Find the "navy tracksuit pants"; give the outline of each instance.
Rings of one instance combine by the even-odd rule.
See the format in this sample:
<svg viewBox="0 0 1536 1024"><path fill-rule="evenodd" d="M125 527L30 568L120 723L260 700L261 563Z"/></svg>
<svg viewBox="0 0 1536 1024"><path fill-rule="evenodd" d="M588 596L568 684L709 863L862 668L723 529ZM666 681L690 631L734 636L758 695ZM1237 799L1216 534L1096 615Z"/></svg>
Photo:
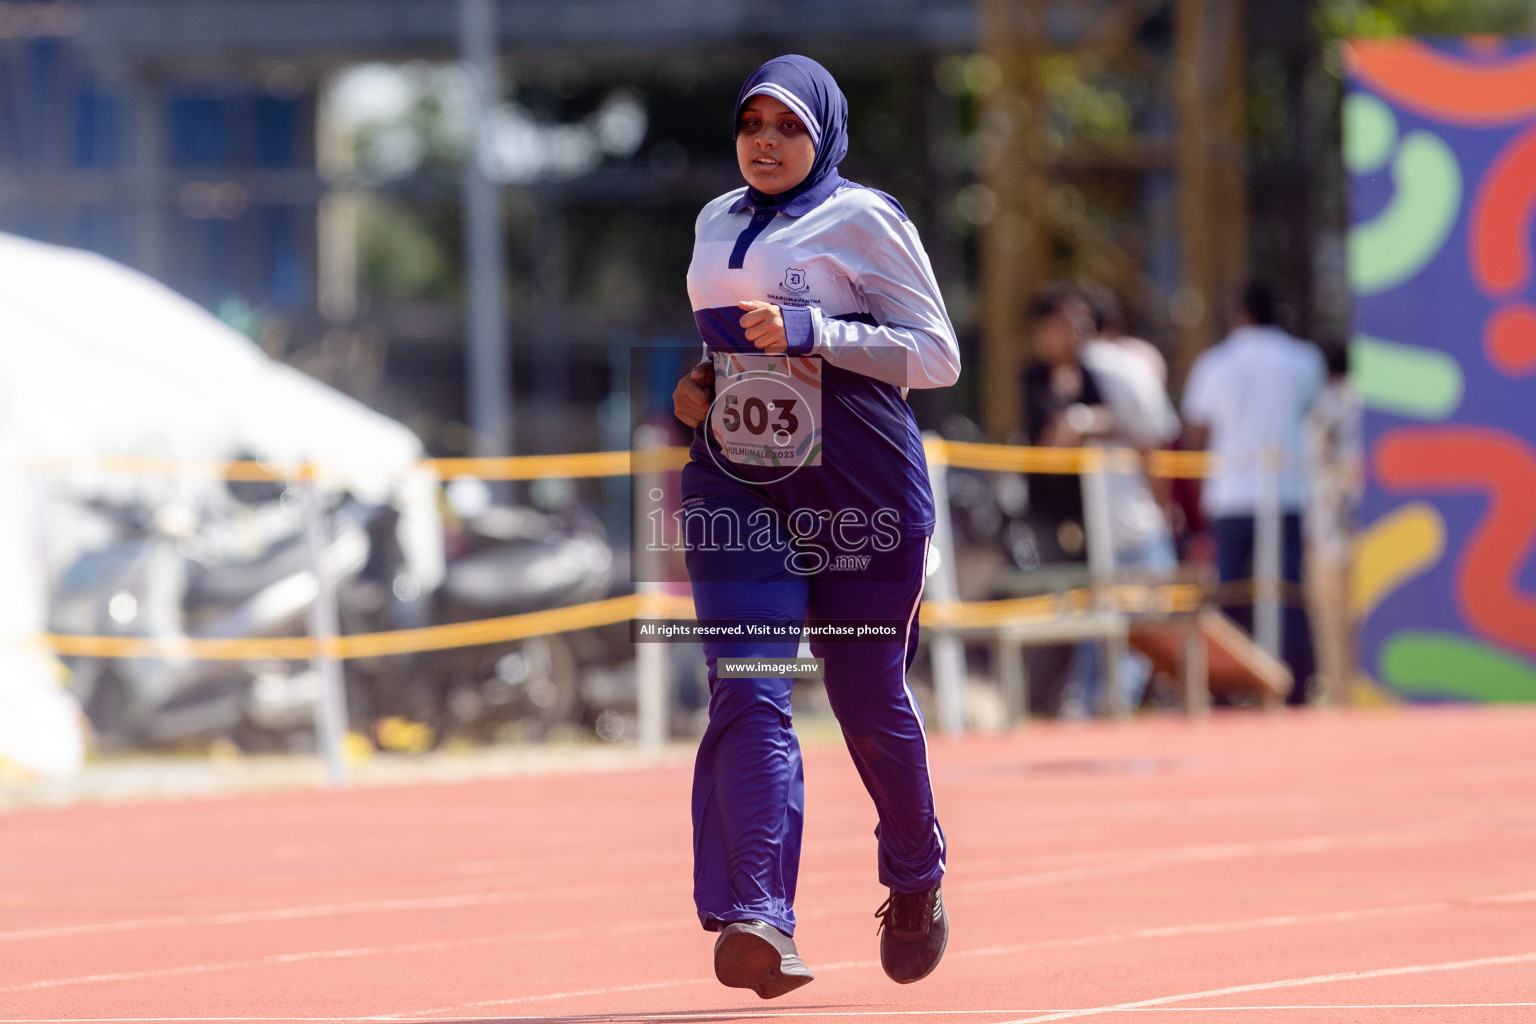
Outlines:
<svg viewBox="0 0 1536 1024"><path fill-rule="evenodd" d="M1224 583L1252 580L1255 569L1255 518L1251 516L1218 517L1214 522L1219 580ZM1286 703L1293 705L1306 704L1307 682L1315 672L1315 657L1309 622L1305 608L1287 601L1282 612L1283 633L1282 658L1292 671L1294 683ZM1298 585L1302 582L1303 564L1302 516L1298 513L1285 513L1282 519L1282 580ZM1254 618L1253 604L1223 606L1223 611L1245 630L1252 633Z"/></svg>
<svg viewBox="0 0 1536 1024"><path fill-rule="evenodd" d="M906 623L905 634L893 642L811 641L812 654L823 659L825 687L858 772L877 808L878 873L881 883L900 892L921 892L937 884L944 872L944 838L935 814L922 717L905 678L917 641L917 606L921 595L927 537L909 537L891 556L902 560L895 572L870 572L884 581L799 575L787 570L783 551L723 552L690 548L686 554L698 619L721 621L886 621ZM710 686L709 723L697 754L692 801L695 861L695 900L701 923L711 931L733 921L762 920L791 935L796 924L793 909L805 807L801 754L791 722L790 678L718 678L718 658L794 658L798 648L796 641L750 640L704 643Z"/></svg>

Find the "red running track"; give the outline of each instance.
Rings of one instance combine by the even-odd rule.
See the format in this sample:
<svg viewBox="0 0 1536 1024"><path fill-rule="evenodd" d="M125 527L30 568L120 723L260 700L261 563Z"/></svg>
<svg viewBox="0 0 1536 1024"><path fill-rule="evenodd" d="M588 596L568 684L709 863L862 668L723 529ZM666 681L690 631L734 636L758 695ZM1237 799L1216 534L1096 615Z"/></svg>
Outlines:
<svg viewBox="0 0 1536 1024"><path fill-rule="evenodd" d="M1203 723L1157 718L932 742L934 776L951 849L946 895L954 925L947 959L929 980L903 988L886 981L877 964L873 813L843 750L826 744L808 750L809 801L797 940L818 980L773 1003L717 985L689 897L688 767L679 761L618 772L507 777L472 782L18 811L0 815L0 1021L83 1020L721 1021L866 1022L1180 1021L1439 1022L1536 1021L1536 710L1453 709L1339 714L1220 715Z"/></svg>

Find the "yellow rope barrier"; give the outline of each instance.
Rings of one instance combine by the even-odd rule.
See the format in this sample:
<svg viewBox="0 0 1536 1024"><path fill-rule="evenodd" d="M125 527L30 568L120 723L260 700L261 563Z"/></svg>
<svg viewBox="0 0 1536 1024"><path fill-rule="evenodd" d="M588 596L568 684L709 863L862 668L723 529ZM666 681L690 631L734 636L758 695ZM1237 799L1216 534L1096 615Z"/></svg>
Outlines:
<svg viewBox="0 0 1536 1024"><path fill-rule="evenodd" d="M930 461L953 467L988 471L1051 474L1078 474L1100 467L1117 471L1128 471L1143 463L1149 475L1166 478L1201 478L1211 475L1213 459L1207 452L1152 451L1144 457L1133 449L1059 448L1003 445L937 440L925 441L925 452Z"/></svg>
<svg viewBox="0 0 1536 1024"><path fill-rule="evenodd" d="M1046 474L1078 474L1104 464L1107 469L1126 470L1143 463L1149 475L1167 478L1199 478L1211 475L1213 459L1207 452L1152 451L1144 456L1132 449L1058 448L927 440L923 443L929 462L965 469ZM689 459L687 447L669 447L660 449L490 458L447 458L422 460L412 465L440 479L471 476L489 480L522 480L594 478L680 470ZM113 475L204 478L237 481L297 481L343 477L341 469L321 464L272 464L261 462L116 457L95 459L54 458L29 461L26 467L46 474L66 476L91 471Z"/></svg>
<svg viewBox="0 0 1536 1024"><path fill-rule="evenodd" d="M678 470L688 461L688 449L683 446L641 451L619 451L495 458L451 458L422 460L412 465L443 480L467 475L489 480L567 479L632 475L637 472ZM49 475L68 476L87 472L146 477L185 477L239 481L263 481L282 482L340 478L346 475L339 468L320 464L274 464L252 461L182 460L120 457L95 459L52 458L27 462L29 468Z"/></svg>
<svg viewBox="0 0 1536 1024"><path fill-rule="evenodd" d="M1146 468L1149 475L1156 477L1198 479L1211 476L1214 472L1215 458L1210 453L1203 451L1176 451L1160 450L1149 453L1146 459Z"/></svg>
<svg viewBox="0 0 1536 1024"><path fill-rule="evenodd" d="M320 646L310 637L250 639L218 639L174 637L113 637L58 634L43 634L36 639L44 648L62 656L113 658L182 658L204 660L307 660L318 656Z"/></svg>
<svg viewBox="0 0 1536 1024"><path fill-rule="evenodd" d="M44 633L37 640L57 655L108 658L184 658L206 660L309 660L322 653L343 660L493 644L625 622L637 618L694 619L692 598L673 594L632 594L584 604L488 619L387 632L342 636L323 646L309 637L249 639L104 637ZM1084 587L1058 594L978 602L923 603L919 622L929 628L993 628L1010 623L1043 621L1100 609L1126 612L1181 613L1199 609L1205 593L1197 584L1156 585L1120 585L1101 592L1102 602L1096 603L1094 590Z"/></svg>
<svg viewBox="0 0 1536 1024"><path fill-rule="evenodd" d="M383 633L353 635L339 638L335 645L335 656L342 659L407 653L491 644L623 622L636 616L640 604L634 594L595 602L496 618Z"/></svg>
<svg viewBox="0 0 1536 1024"><path fill-rule="evenodd" d="M604 452L561 455L520 456L485 459L464 458L427 460L421 464L443 479L464 475L500 480L567 479L631 475L639 472L679 470L688 460L688 449L681 446L649 450Z"/></svg>
<svg viewBox="0 0 1536 1024"><path fill-rule="evenodd" d="M255 461L192 460L136 457L72 458L57 457L31 460L24 463L26 468L46 475L69 476L90 472L108 475L166 478L222 479L232 481L252 481L267 482L302 481L325 475L322 468L306 463L281 465Z"/></svg>
<svg viewBox="0 0 1536 1024"><path fill-rule="evenodd" d="M625 596L586 604L477 621L340 637L324 645L324 653L341 660L490 644L617 623L638 617L693 618L692 599L668 594ZM116 637L44 634L38 642L58 655L115 658L185 658L215 660L308 660L322 653L321 645L309 637L255 638ZM678 470L688 461L688 448L671 447L644 451L618 451L480 459L460 458L423 460L415 465L442 480L465 475L496 480L605 477ZM1076 474L1104 465L1120 470L1142 459L1131 449L1049 448L928 440L924 450L932 463L982 471ZM68 475L89 470L111 474L162 477L185 476L242 481L299 481L337 476L336 470L313 464L275 465L252 461L177 460L121 457L102 459L46 459L28 463L29 468L53 475ZM920 622L931 627L974 628L1081 613L1093 607L1092 591L1076 590L1063 594L996 601L922 605ZM1111 604L1126 610L1184 612L1198 608L1204 594L1197 585L1114 588ZM1204 452L1156 451L1145 457L1146 471L1153 476L1198 478L1209 475L1212 459Z"/></svg>

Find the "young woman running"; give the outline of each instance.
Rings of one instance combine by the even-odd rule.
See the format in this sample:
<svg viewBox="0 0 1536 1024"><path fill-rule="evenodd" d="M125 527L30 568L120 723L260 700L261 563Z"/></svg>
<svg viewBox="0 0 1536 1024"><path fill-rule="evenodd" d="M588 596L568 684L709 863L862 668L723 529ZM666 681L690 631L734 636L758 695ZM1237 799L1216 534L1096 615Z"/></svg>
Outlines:
<svg viewBox="0 0 1536 1024"><path fill-rule="evenodd" d="M894 198L840 178L837 167L847 150L847 102L829 72L807 57L790 55L766 63L746 80L734 112L735 153L747 185L715 199L700 213L687 286L708 357L675 389L675 413L696 431L683 479L686 560L701 623L805 625L851 755L877 810L878 875L891 894L879 910L882 966L902 984L922 979L938 966L949 933L939 885L945 870L945 838L935 815L922 718L905 679L917 643L917 613L934 510L919 432L905 398L906 388L950 386L959 376L959 350L928 260L913 225ZM791 724L790 677L721 677L720 659L793 659L797 639L733 634L704 644L711 691L709 723L697 756L693 793L695 900L703 927L719 933L713 956L719 981L773 998L813 980L792 939L804 796L801 756ZM858 624L888 639L843 640L836 634Z"/></svg>

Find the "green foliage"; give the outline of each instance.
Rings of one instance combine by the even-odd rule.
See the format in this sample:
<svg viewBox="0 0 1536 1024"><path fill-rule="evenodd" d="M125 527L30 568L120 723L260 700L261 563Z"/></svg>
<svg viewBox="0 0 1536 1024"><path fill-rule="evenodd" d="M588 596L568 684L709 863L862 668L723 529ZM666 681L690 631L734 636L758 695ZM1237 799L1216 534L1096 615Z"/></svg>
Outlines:
<svg viewBox="0 0 1536 1024"><path fill-rule="evenodd" d="M1247 75L1247 89L1244 106L1245 128L1251 158L1262 160L1289 158L1294 145L1295 123L1289 97L1287 68L1274 53L1259 53L1250 63Z"/></svg>
<svg viewBox="0 0 1536 1024"><path fill-rule="evenodd" d="M1319 0L1315 15L1318 30L1323 38L1384 37L1403 35L1449 36L1484 33L1505 34L1529 34L1536 26L1536 0Z"/></svg>
<svg viewBox="0 0 1536 1024"><path fill-rule="evenodd" d="M1132 105L1123 92L1123 85L1102 71L1097 60L1072 54L1058 53L1045 56L1040 61L1038 74L1056 122L1063 128L1065 134L1102 142L1117 142L1131 135L1133 115Z"/></svg>
<svg viewBox="0 0 1536 1024"><path fill-rule="evenodd" d="M448 298L457 290L457 269L444 247L441 234L433 230L416 212L401 206L370 198L364 202L360 215L359 230L360 272L364 289L371 293L391 298Z"/></svg>
<svg viewBox="0 0 1536 1024"><path fill-rule="evenodd" d="M452 68L420 62L414 62L395 69L410 95L408 103L398 114L379 120L365 121L353 127L353 147L363 169L389 177L398 177L426 166L455 166L463 159L466 129L458 81Z"/></svg>

